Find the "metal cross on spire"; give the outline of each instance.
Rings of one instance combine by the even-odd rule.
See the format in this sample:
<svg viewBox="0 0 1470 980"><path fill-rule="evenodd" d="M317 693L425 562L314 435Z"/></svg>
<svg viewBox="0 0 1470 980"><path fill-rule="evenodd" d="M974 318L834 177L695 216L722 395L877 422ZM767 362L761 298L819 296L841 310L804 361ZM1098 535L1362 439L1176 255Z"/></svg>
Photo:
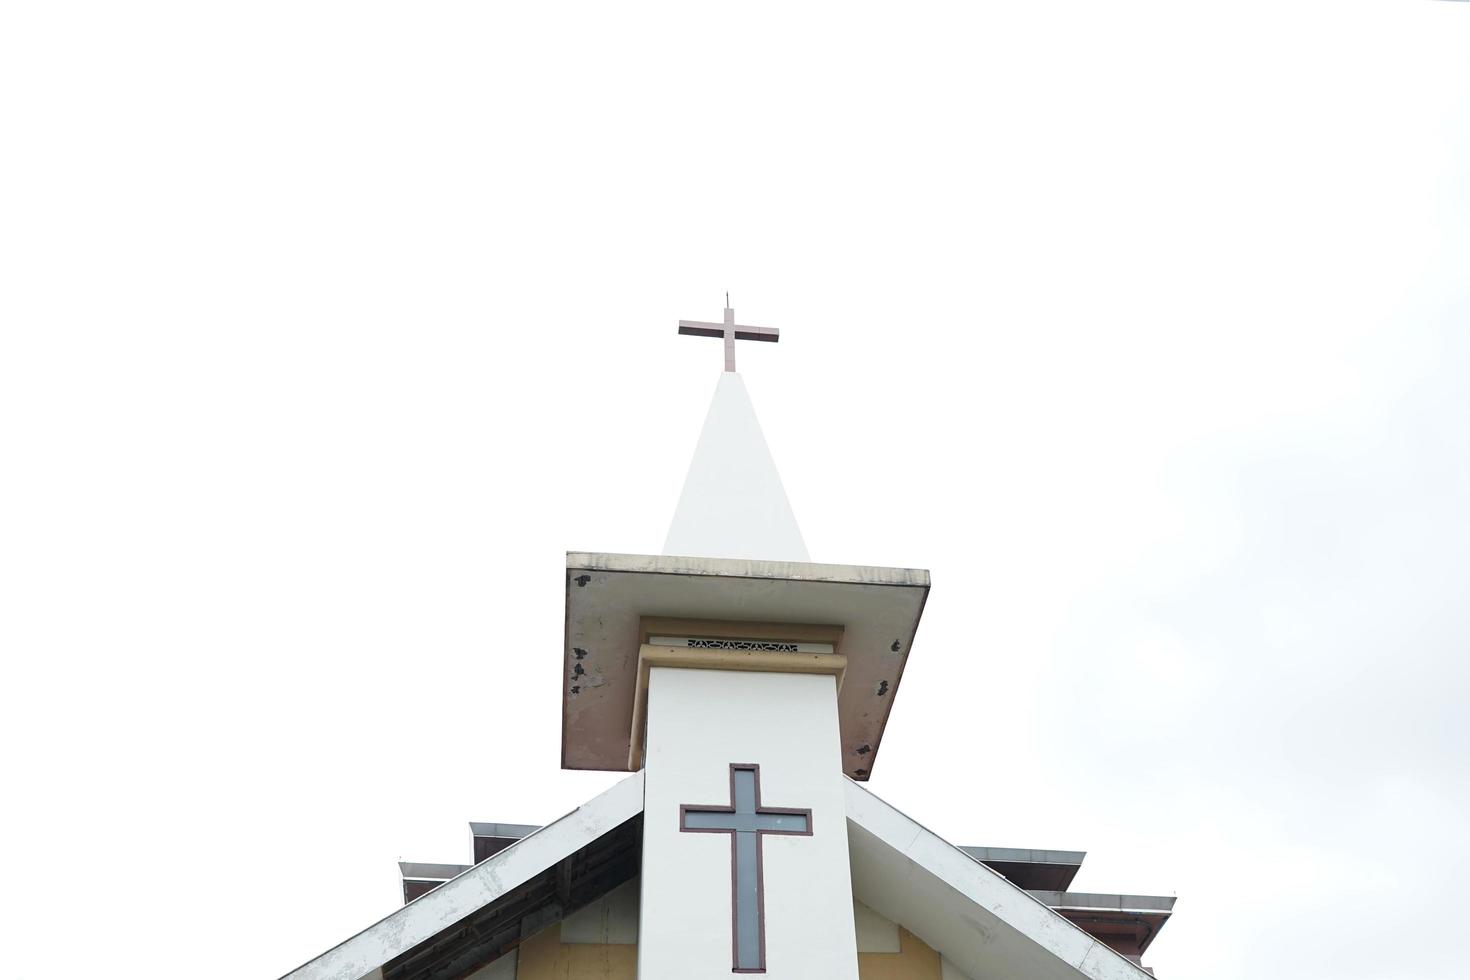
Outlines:
<svg viewBox="0 0 1470 980"><path fill-rule="evenodd" d="M729 295L727 292L723 323L680 320L678 326L678 334L723 338L725 358L724 371L735 372L735 340L745 340L779 342L779 329L765 327L737 325L734 320L734 311L729 305Z"/></svg>

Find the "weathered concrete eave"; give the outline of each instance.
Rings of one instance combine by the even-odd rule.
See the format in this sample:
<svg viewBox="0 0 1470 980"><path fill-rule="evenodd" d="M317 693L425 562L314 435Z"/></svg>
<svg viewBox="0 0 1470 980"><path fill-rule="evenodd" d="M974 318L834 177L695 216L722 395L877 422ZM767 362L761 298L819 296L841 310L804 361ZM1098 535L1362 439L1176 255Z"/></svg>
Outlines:
<svg viewBox="0 0 1470 980"><path fill-rule="evenodd" d="M923 569L781 561L678 556L575 552L566 552L566 568L598 571L719 577L895 586L929 589L930 573Z"/></svg>

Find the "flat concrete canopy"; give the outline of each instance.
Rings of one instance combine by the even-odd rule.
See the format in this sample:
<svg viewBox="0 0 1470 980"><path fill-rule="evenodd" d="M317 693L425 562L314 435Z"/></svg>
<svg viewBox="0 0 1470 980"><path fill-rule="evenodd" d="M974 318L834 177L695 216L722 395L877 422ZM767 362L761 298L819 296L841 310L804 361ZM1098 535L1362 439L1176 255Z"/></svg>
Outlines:
<svg viewBox="0 0 1470 980"><path fill-rule="evenodd" d="M562 757L563 768L628 771L641 636L640 621L645 617L834 626L843 628L837 651L847 659L839 696L839 716L844 772L856 780L868 779L928 593L930 576L925 570L749 560L583 553L567 554Z"/></svg>
<svg viewBox="0 0 1470 980"><path fill-rule="evenodd" d="M960 850L1004 876L1017 886L1029 890L1045 890L1060 892L1069 887L1085 857L1085 852L992 847L960 846Z"/></svg>
<svg viewBox="0 0 1470 980"><path fill-rule="evenodd" d="M1138 962L1171 916L1175 898L1168 896L1146 896L1043 890L1031 890L1029 894L1090 934L1105 942L1134 962Z"/></svg>

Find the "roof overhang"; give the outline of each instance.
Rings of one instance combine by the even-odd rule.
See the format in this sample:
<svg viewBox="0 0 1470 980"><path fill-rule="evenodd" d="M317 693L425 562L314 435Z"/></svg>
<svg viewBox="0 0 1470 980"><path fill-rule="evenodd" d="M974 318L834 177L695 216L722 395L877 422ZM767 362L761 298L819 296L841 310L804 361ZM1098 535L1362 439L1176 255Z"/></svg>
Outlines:
<svg viewBox="0 0 1470 980"><path fill-rule="evenodd" d="M477 822L470 822L471 851L475 864L480 862L539 830L538 825Z"/></svg>
<svg viewBox="0 0 1470 980"><path fill-rule="evenodd" d="M1046 890L1029 890L1032 896L1092 935L1104 940L1115 949L1133 958L1141 957L1171 916L1175 898L1171 896L1151 896L1087 893Z"/></svg>
<svg viewBox="0 0 1470 980"><path fill-rule="evenodd" d="M785 562L571 552L567 554L563 706L562 766L569 769L629 771L639 673L640 623L649 616L712 621L834 625L842 630L837 652L846 659L838 706L844 771L855 780L869 777L930 587L926 570Z"/></svg>
<svg viewBox="0 0 1470 980"><path fill-rule="evenodd" d="M398 865L400 870L403 900L406 904L433 890L445 882L470 869L467 865L412 862L400 861Z"/></svg>
<svg viewBox="0 0 1470 980"><path fill-rule="evenodd" d="M960 850L1005 877L1017 886L1031 891L1042 890L1061 892L1070 886L1084 859L1086 852L992 847L960 846Z"/></svg>

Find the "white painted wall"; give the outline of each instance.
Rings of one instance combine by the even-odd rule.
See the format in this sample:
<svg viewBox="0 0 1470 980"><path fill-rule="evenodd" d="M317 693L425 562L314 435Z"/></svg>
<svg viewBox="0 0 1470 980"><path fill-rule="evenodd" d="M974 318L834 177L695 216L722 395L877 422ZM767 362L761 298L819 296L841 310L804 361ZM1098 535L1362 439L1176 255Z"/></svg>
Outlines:
<svg viewBox="0 0 1470 980"><path fill-rule="evenodd" d="M679 804L728 804L730 763L760 763L762 805L812 808L812 837L766 837L764 844L767 980L857 980L857 957L834 680L831 676L653 668L649 685L639 966L639 980L729 980L731 973L731 861L728 835L679 833Z"/></svg>
<svg viewBox="0 0 1470 980"><path fill-rule="evenodd" d="M960 970L950 961L947 958L941 957L941 980L971 980L971 978Z"/></svg>
<svg viewBox="0 0 1470 980"><path fill-rule="evenodd" d="M858 953L901 953L901 944L898 925L860 902L854 900L854 916L856 932L857 949Z"/></svg>
<svg viewBox="0 0 1470 980"><path fill-rule="evenodd" d="M636 877L609 892L601 898L578 910L562 921L560 941L565 944L637 944L638 938L639 903L640 882Z"/></svg>

